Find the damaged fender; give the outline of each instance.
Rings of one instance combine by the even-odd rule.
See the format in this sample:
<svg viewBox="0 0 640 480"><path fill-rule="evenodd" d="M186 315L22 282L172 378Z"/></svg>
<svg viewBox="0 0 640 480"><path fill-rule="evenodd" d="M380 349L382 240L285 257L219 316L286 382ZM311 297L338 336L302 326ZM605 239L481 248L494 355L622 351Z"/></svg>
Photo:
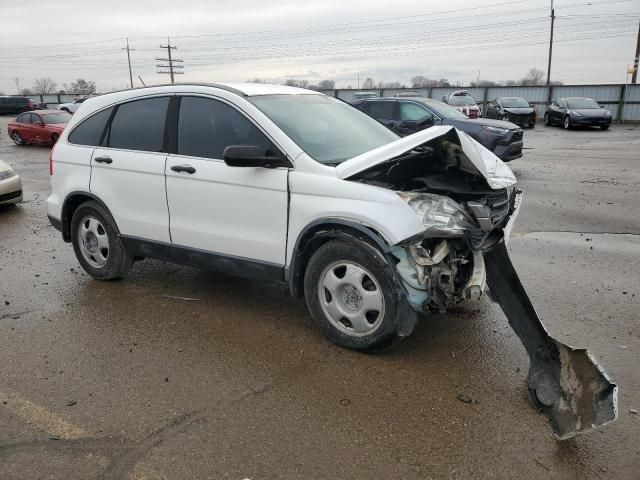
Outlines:
<svg viewBox="0 0 640 480"><path fill-rule="evenodd" d="M555 436L560 440L567 439L617 419L617 386L587 350L570 347L556 340L549 335L537 314L510 260L504 241L502 241L491 250L484 253L488 285L493 297L497 300L505 314L511 327L519 337L530 358L530 367L527 380L530 401L549 418Z"/></svg>

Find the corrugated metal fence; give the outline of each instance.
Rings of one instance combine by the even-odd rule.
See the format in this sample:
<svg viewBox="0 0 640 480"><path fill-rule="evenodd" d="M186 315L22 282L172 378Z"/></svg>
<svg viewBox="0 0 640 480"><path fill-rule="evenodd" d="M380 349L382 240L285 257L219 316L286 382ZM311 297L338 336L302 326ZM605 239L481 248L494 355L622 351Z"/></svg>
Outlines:
<svg viewBox="0 0 640 480"><path fill-rule="evenodd" d="M379 96L391 97L402 91L415 91L426 97L440 100L446 95L454 91L463 89L468 90L478 103L483 106L483 111L486 111L486 104L497 97L510 96L522 97L535 106L539 119L543 116L546 106L554 100L561 97L583 96L592 98L610 110L617 121L640 121L640 84L604 84L596 85L530 86L459 87L443 87L392 89L368 89L367 92L376 92ZM45 103L54 108L59 104L73 101L79 95L71 94L53 94L49 95L33 95L29 97L41 103ZM344 89L336 89L323 92L347 101L351 101L355 93L366 90Z"/></svg>
<svg viewBox="0 0 640 480"><path fill-rule="evenodd" d="M640 121L640 84L605 84L598 85L527 86L460 87L439 87L394 89L390 88L359 90L338 89L323 92L337 97L346 101L351 101L355 93L363 91L374 92L381 96L392 97L396 94L405 91L417 92L426 97L440 100L449 93L458 90L468 90L477 102L482 105L484 111L486 111L486 104L497 97L522 97L534 105L539 119L543 116L546 106L554 100L563 97L582 96L592 98L611 111L614 118L618 121Z"/></svg>

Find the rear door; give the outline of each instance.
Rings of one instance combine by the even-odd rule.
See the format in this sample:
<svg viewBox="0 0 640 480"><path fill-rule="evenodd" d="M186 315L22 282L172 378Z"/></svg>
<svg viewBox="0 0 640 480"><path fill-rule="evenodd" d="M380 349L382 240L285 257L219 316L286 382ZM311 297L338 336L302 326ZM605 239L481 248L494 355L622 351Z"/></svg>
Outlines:
<svg viewBox="0 0 640 480"><path fill-rule="evenodd" d="M165 95L138 99L118 105L112 117L101 146L94 150L91 161L91 177L90 190L105 202L112 214L122 235L163 242L170 242L168 227L169 223L165 185L164 169L167 155L164 151L164 132L170 97Z"/></svg>
<svg viewBox="0 0 640 480"><path fill-rule="evenodd" d="M223 100L197 96L182 96L180 102L177 126L177 153L169 155L166 168L167 194L170 216L170 229L172 241L174 245L215 253L228 258L222 262L238 265L238 257L282 267L285 261L288 203L287 168L229 167L223 160L223 150L230 145L256 145L269 150L276 155L282 155L281 151L255 123L233 105Z"/></svg>
<svg viewBox="0 0 640 480"><path fill-rule="evenodd" d="M34 115L30 113L26 113L21 116L22 120L22 127L20 131L20 134L23 140L27 142L31 142L34 141L34 131L32 123L34 120Z"/></svg>
<svg viewBox="0 0 640 480"><path fill-rule="evenodd" d="M49 140L48 136L49 136L48 132L47 132L41 117L37 113L32 113L31 116L32 121L30 126L32 134L32 141L39 143L48 142Z"/></svg>

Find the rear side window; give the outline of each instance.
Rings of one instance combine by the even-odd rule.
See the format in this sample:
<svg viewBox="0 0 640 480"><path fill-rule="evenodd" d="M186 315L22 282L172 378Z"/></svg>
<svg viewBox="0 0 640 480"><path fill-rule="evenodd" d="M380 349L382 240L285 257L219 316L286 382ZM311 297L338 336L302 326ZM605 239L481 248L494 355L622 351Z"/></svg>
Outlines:
<svg viewBox="0 0 640 480"><path fill-rule="evenodd" d="M224 150L228 145L255 145L261 147L275 155L276 149L266 136L251 122L243 115L234 108L220 101L197 97L185 97L181 98L178 126L178 153L182 155L218 159L222 159Z"/></svg>
<svg viewBox="0 0 640 480"><path fill-rule="evenodd" d="M105 128L107 122L113 110L113 107L101 111L89 117L82 122L73 130L69 136L68 141L73 144L92 146L98 146Z"/></svg>
<svg viewBox="0 0 640 480"><path fill-rule="evenodd" d="M163 150L165 124L170 97L161 97L133 101L119 105L110 126L108 147L115 148L156 152Z"/></svg>
<svg viewBox="0 0 640 480"><path fill-rule="evenodd" d="M19 116L18 116L16 120L19 123L29 123L29 116L32 114L23 114Z"/></svg>
<svg viewBox="0 0 640 480"><path fill-rule="evenodd" d="M386 101L384 102L369 102L369 114L377 119L394 120L394 116L395 102Z"/></svg>
<svg viewBox="0 0 640 480"><path fill-rule="evenodd" d="M407 121L420 121L425 120L429 118L433 118L433 114L425 108L421 106L414 103L400 102L400 120Z"/></svg>

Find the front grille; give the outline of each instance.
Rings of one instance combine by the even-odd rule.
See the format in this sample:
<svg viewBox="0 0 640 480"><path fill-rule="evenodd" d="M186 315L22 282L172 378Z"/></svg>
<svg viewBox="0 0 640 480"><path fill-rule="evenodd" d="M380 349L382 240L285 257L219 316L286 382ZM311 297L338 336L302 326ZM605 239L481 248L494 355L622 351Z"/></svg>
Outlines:
<svg viewBox="0 0 640 480"><path fill-rule="evenodd" d="M22 190L17 190L19 191L9 193L7 194L0 195L0 202L2 202L12 200L18 198L23 195L22 194Z"/></svg>

